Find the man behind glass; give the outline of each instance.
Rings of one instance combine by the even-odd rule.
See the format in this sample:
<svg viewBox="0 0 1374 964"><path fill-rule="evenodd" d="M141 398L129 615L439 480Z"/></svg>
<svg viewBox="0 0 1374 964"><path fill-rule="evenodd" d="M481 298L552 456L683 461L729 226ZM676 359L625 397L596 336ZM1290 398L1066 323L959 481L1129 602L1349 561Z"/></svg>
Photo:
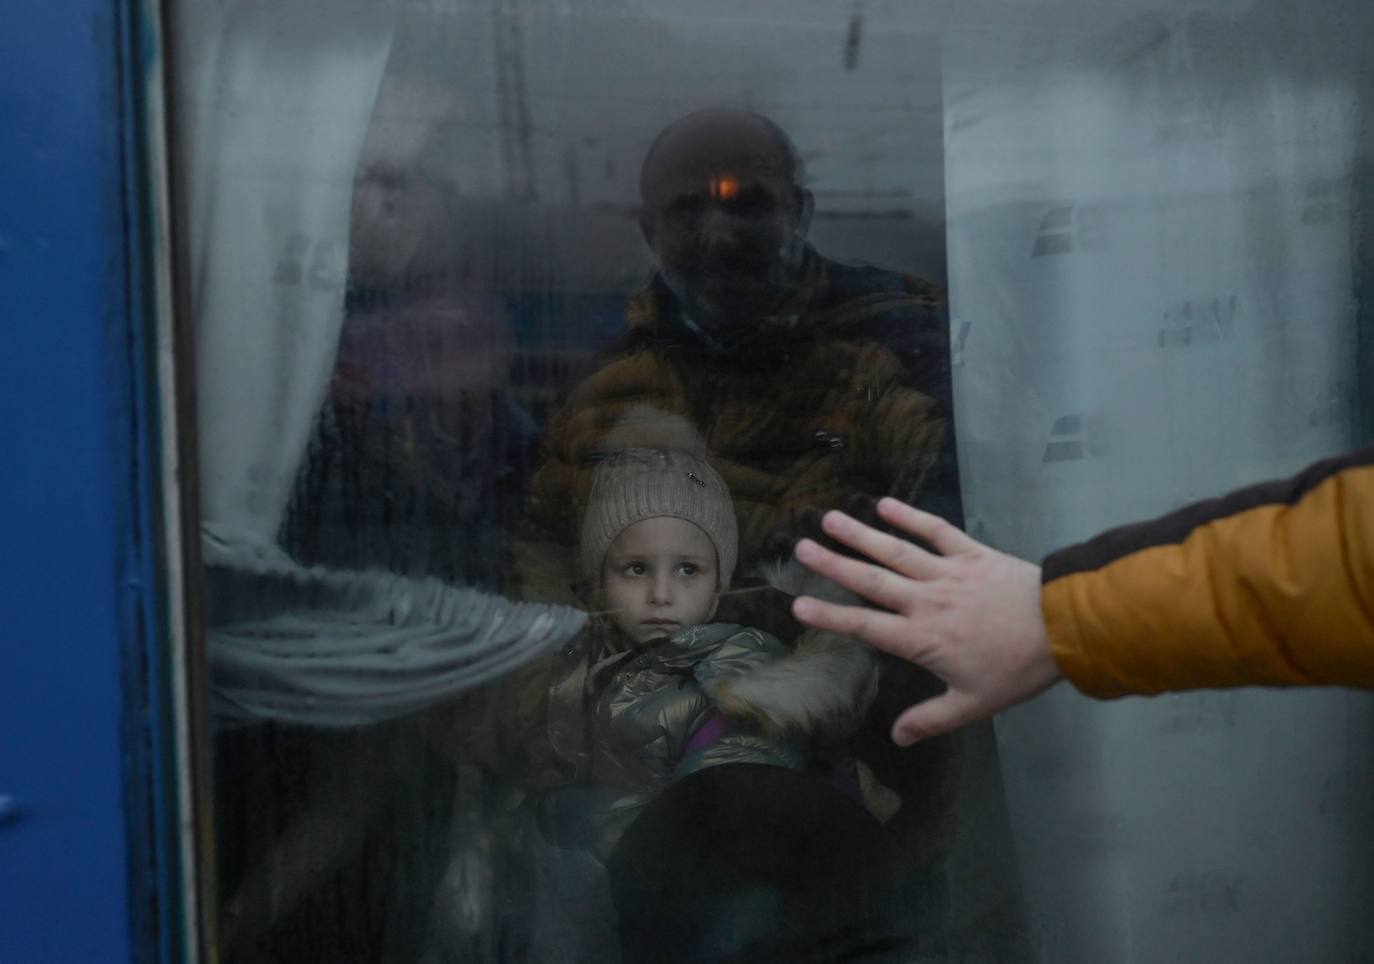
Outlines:
<svg viewBox="0 0 1374 964"><path fill-rule="evenodd" d="M754 576L789 555L798 537L817 534L820 514L837 505L870 519L877 498L897 494L962 525L950 409L948 330L941 291L929 282L872 267L842 264L821 256L805 239L814 205L797 152L783 130L762 115L730 110L704 110L672 123L650 146L641 174L641 229L658 265L655 275L627 306L627 335L598 370L574 390L548 427L543 464L535 473L527 515L515 544L514 591L528 598L566 599L574 576L555 561L574 559L578 506L585 505L592 469L605 455L607 435L645 445L674 443L658 436L655 413L684 417L698 433L735 500L740 532L740 573ZM960 802L960 770L977 735L922 747L918 756L896 754L886 735L892 720L916 695L939 691L934 680L889 663L883 669L868 728L853 738L854 750L903 801L889 825L921 893L939 905ZM766 589L721 600L720 620L759 627L804 647L803 629L791 619L785 594ZM1011 890L982 873L981 908L957 915L987 934L1013 922Z"/></svg>

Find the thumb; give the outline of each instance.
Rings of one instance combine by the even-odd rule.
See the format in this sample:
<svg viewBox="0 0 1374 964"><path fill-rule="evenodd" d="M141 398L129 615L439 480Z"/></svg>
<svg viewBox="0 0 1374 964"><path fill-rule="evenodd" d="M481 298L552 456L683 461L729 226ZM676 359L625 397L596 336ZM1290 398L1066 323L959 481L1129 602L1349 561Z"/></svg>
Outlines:
<svg viewBox="0 0 1374 964"><path fill-rule="evenodd" d="M944 734L978 718L976 703L968 694L948 689L944 694L923 701L907 708L895 722L892 729L892 739L898 746L909 746L919 741Z"/></svg>

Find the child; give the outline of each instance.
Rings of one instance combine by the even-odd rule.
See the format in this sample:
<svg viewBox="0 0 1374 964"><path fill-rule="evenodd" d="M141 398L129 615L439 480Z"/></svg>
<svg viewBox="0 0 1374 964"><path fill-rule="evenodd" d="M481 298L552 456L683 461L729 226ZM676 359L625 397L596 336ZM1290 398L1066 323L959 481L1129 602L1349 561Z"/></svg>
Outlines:
<svg viewBox="0 0 1374 964"><path fill-rule="evenodd" d="M755 629L710 623L720 595L730 584L737 556L737 530L732 502L723 480L703 459L685 452L630 448L615 452L596 468L584 517L579 557L585 592L601 612L587 634L588 679L584 689L589 783L649 795L689 772L719 762L755 762L798 768L807 764L806 734L785 726L766 734L746 720L724 714L715 694L727 691L729 682L789 655L779 640ZM558 710L551 699L551 719Z"/></svg>
<svg viewBox="0 0 1374 964"><path fill-rule="evenodd" d="M607 911L605 861L617 854L622 867L633 865L642 842L627 855L616 845L649 804L678 780L724 764L755 764L755 769L731 768L740 791L730 799L748 814L749 796L771 796L779 784L764 777L775 767L808 772L813 780L783 781L798 815L847 811L828 783L869 808L891 792L860 776L852 761L834 746L862 720L872 668L865 650L831 644L794 651L760 629L710 622L734 574L738 541L735 514L726 484L704 459L689 452L627 447L611 453L596 467L583 519L578 556L582 592L595 615L580 645L560 655L548 692L548 734L563 758L576 762L575 784L543 795L536 820L546 836L541 868L556 882L547 890L579 896L561 908L578 919L552 942L564 948L585 941L592 932L610 940L618 929L597 922L625 916ZM618 903L629 893L635 931L644 928L644 897L631 874L621 873ZM612 948L599 944L571 959L611 960ZM766 849L771 839L759 827L756 844ZM841 847L847 838L836 834L827 847Z"/></svg>
<svg viewBox="0 0 1374 964"><path fill-rule="evenodd" d="M725 483L703 458L685 451L625 447L608 455L596 468L582 524L579 557L582 595L591 603L595 616L579 644L561 653L550 670L546 733L556 754L574 767L570 782L587 789L550 793L545 806L561 814L546 825L577 830L565 836L603 857L644 805L667 785L706 767L727 763L754 763L812 771L885 818L895 806L890 793L856 770L850 760L820 746L838 744L860 723L871 692L873 666L863 648L815 637L793 651L763 630L711 622L721 592L728 590L736 563L738 539L733 506Z"/></svg>
<svg viewBox="0 0 1374 964"><path fill-rule="evenodd" d="M816 636L791 649L760 629L710 622L734 574L738 541L735 513L726 484L702 457L686 451L624 446L603 457L595 470L583 516L578 554L579 592L594 615L578 642L507 679L487 694L485 724L469 718L465 727L467 756L513 778L529 790L523 804L490 827L486 839L504 839L519 852L512 898L501 898L504 938L525 943L531 960L613 960L618 950L604 863L626 830L653 799L678 780L718 764L744 763L808 771L884 818L896 807L891 792L870 780L865 769L823 745L839 745L861 720L872 694L873 663L865 648ZM455 877L447 891L470 892L471 882ZM450 867L464 867L462 851L454 851ZM452 916L452 906L439 906L437 918Z"/></svg>

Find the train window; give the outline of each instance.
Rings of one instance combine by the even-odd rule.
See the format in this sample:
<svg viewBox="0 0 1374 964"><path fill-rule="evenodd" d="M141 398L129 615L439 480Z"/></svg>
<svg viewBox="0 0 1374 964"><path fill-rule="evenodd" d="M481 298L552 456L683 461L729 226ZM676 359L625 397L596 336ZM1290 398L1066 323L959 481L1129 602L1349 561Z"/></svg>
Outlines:
<svg viewBox="0 0 1374 964"><path fill-rule="evenodd" d="M804 583L790 550L833 507L872 519L877 498L891 494L940 514L992 545L1034 559L1071 540L1350 448L1374 427L1368 221L1373 10L1351 0L1300 7L1271 0L1001 2L557 0L182 0L171 5L179 197L195 354L219 943L224 960L565 961L843 959L947 961L1354 960L1374 954L1363 908L1371 894L1370 698L1345 692L1236 692L1098 704L1062 687L1003 717L901 750L888 739L894 716L940 686L917 668L793 621L789 601Z"/></svg>

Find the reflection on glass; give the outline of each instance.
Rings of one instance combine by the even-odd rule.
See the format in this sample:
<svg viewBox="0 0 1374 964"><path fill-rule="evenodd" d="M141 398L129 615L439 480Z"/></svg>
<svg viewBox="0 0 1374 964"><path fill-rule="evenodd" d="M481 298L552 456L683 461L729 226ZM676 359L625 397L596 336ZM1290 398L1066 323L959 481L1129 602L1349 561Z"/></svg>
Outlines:
<svg viewBox="0 0 1374 964"><path fill-rule="evenodd" d="M921 504L1001 547L1033 557L1075 536L1305 461L1353 441L1367 373L1358 367L1361 165L1365 156L1363 34L1294 21L1276 4L1059 3L1034 16L1003 4L637 3L215 3L187 0L178 19L201 418L222 944L226 960L1208 960L1347 959L1369 949L1347 909L1372 883L1349 843L1368 840L1371 781L1331 747L1366 746L1367 700L1327 695L1302 704L1195 699L1102 709L1059 691L1005 720L899 751L887 739L893 717L939 685L922 673L790 619L791 595L823 592L788 561L830 507L867 517L884 494ZM1262 877L1310 879L1312 896L1283 898ZM1304 826L1294 845L1273 836L1278 824Z"/></svg>

